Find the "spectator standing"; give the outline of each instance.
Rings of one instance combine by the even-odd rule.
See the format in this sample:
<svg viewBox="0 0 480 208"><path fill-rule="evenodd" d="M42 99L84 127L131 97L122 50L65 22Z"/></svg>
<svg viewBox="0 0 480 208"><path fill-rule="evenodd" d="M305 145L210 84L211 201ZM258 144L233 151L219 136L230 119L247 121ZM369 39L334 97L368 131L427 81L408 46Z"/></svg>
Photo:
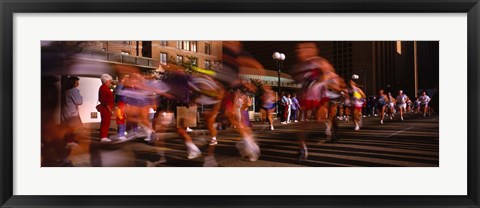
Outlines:
<svg viewBox="0 0 480 208"><path fill-rule="evenodd" d="M82 126L82 122L80 117L79 114L78 106L83 104L83 98L80 93L78 89L79 83L79 78L74 76L67 78L67 89L65 93L65 101L63 106L62 107L62 113L61 117L62 123L68 126L75 127L77 127Z"/></svg>
<svg viewBox="0 0 480 208"><path fill-rule="evenodd" d="M301 109L300 105L296 97L296 94L294 93L292 98L291 101L292 99L292 104L291 108L292 112L292 119L295 123L298 122L298 113Z"/></svg>
<svg viewBox="0 0 480 208"><path fill-rule="evenodd" d="M113 79L110 75L106 74L101 75L101 80L102 84L99 89L98 96L98 100L101 104L97 105L97 110L100 112L101 118L100 132L101 142L111 142L111 141L108 137L108 133L111 120L112 112L114 105L114 97L112 91L111 92L110 88L112 85L112 79Z"/></svg>
<svg viewBox="0 0 480 208"><path fill-rule="evenodd" d="M287 103L286 112L287 110L286 119L287 123L291 123L291 110L292 102L290 93L288 93L287 96Z"/></svg>

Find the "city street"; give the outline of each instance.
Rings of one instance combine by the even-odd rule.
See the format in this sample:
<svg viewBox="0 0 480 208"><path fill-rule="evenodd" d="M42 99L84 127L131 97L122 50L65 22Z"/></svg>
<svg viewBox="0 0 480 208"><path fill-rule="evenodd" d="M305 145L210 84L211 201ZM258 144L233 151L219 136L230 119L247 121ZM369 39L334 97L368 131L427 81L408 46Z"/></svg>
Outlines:
<svg viewBox="0 0 480 208"><path fill-rule="evenodd" d="M254 123L253 131L261 149L261 155L258 161L252 162L240 157L235 145L240 139L239 133L232 129L219 131L215 154L216 161L220 167L293 167L297 166L320 167L350 167L354 166L367 167L388 167L392 166L425 167L439 167L439 120L438 115L424 118L409 113L403 122L397 117L390 121L387 117L381 126L378 117L364 117L363 126L358 132L353 130L354 126L353 122L339 121L340 131L339 129L340 143L336 144L326 142L324 133L325 125L307 121L282 125L277 122L274 131L270 131L269 127L258 122ZM70 158L75 166L134 167L156 166L163 167L201 167L208 148L209 137L207 130L195 128L190 134L196 145L203 151L203 156L192 160L186 158L186 148L182 140L175 132L157 133L156 136L165 139L166 145L165 153L166 157L166 163L155 163L161 158L157 153L160 148L149 144L141 138L117 144L105 144L98 141L98 129L93 128L90 134L92 139L85 138L72 148L72 153ZM302 134L307 136L309 155L307 162L297 160L298 145L297 138ZM110 136L116 133L111 129Z"/></svg>

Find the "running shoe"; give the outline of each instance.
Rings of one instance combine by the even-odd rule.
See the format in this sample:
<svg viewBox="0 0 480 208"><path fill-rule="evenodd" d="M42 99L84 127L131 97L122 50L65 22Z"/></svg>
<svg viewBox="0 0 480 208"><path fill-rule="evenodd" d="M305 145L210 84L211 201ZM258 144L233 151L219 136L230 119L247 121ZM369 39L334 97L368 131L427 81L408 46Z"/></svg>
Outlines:
<svg viewBox="0 0 480 208"><path fill-rule="evenodd" d="M192 143L188 143L186 144L187 148L187 158L190 159L194 159L200 157L202 154L199 148Z"/></svg>
<svg viewBox="0 0 480 208"><path fill-rule="evenodd" d="M216 138L212 138L210 141L209 145L215 145L219 143L217 141Z"/></svg>
<svg viewBox="0 0 480 208"><path fill-rule="evenodd" d="M189 150L188 153L187 158L189 159L193 159L197 158L201 156L201 152L199 151L193 150Z"/></svg>
<svg viewBox="0 0 480 208"><path fill-rule="evenodd" d="M100 142L101 141L103 143L108 143L112 141L110 139L105 137L106 138L101 138Z"/></svg>

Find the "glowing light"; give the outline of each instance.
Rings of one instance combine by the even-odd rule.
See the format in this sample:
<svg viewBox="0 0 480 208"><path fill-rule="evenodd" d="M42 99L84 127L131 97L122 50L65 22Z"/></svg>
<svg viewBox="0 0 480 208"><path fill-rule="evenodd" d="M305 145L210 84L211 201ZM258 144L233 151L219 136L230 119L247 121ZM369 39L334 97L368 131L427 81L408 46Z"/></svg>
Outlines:
<svg viewBox="0 0 480 208"><path fill-rule="evenodd" d="M396 45L397 53L401 55L402 53L402 46L401 41L396 41Z"/></svg>

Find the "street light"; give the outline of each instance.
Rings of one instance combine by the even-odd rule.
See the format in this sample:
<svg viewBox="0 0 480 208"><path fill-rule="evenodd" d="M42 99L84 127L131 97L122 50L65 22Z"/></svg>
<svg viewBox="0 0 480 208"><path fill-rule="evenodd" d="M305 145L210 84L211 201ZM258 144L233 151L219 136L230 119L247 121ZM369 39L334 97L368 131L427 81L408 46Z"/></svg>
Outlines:
<svg viewBox="0 0 480 208"><path fill-rule="evenodd" d="M283 60L285 60L285 55L283 53L275 52L274 54L273 52L272 58L275 60L277 69L278 71L278 96L280 96L281 88L280 75L281 77L281 71ZM277 108L277 114L278 112L278 106Z"/></svg>

